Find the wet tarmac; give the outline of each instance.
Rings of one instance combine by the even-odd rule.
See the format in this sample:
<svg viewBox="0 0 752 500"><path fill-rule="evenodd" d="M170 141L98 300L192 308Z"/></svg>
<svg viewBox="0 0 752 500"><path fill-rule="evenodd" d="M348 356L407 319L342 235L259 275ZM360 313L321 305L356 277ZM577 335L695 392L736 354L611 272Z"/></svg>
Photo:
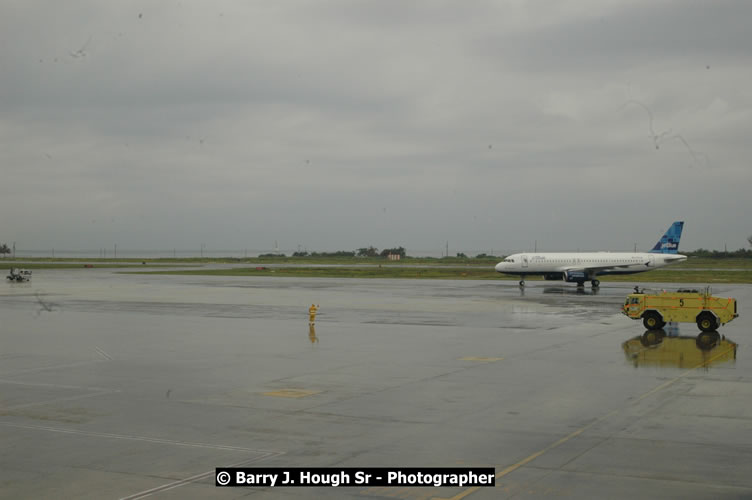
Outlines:
<svg viewBox="0 0 752 500"><path fill-rule="evenodd" d="M531 282L523 292L513 281L370 280L248 277L156 276L93 270L36 270L31 283L7 283L0 287L0 495L5 498L363 498L427 499L432 498L748 498L752 496L752 356L749 351L751 317L744 308L752 299L752 285L717 285L714 294L738 298L740 317L719 330L719 335L700 338L696 324L673 325L660 335L646 335L641 323L620 315L620 306L635 284L604 283L597 293L556 282ZM214 468L235 465L267 467L496 467L496 488L215 488ZM308 309L312 303L320 306L314 326L309 326ZM657 288L677 288L669 284L650 284Z"/></svg>

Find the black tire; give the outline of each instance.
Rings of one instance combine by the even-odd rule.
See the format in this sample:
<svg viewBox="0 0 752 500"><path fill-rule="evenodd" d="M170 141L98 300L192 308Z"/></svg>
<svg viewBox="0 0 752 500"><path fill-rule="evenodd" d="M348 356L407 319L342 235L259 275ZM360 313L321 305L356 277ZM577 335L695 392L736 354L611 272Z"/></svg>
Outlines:
<svg viewBox="0 0 752 500"><path fill-rule="evenodd" d="M666 333L662 330L647 330L640 338L641 344L645 347L650 347L658 345L663 342Z"/></svg>
<svg viewBox="0 0 752 500"><path fill-rule="evenodd" d="M600 281L596 279L593 279L591 282L592 287L595 288L599 287L600 285Z"/></svg>
<svg viewBox="0 0 752 500"><path fill-rule="evenodd" d="M657 312L653 311L647 311L643 316L643 324L646 329L651 330L658 330L662 328L665 324L661 317Z"/></svg>
<svg viewBox="0 0 752 500"><path fill-rule="evenodd" d="M718 322L716 318L710 313L705 312L697 315L697 325L699 329L703 332L712 332L717 330L718 326Z"/></svg>
<svg viewBox="0 0 752 500"><path fill-rule="evenodd" d="M714 330L710 332L704 332L699 334L696 339L696 344L699 349L705 351L709 351L717 345L720 340L720 334Z"/></svg>

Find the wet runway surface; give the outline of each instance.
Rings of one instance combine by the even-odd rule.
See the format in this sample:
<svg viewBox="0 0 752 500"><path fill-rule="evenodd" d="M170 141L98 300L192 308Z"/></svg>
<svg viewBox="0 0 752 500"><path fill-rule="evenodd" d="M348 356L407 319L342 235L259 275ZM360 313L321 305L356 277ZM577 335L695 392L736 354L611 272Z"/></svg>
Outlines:
<svg viewBox="0 0 752 500"><path fill-rule="evenodd" d="M604 283L597 294L558 282L533 282L523 291L511 281L362 280L134 275L94 270L36 270L31 283L3 284L0 300L0 497L115 498L466 498L749 498L752 494L752 370L750 340L752 285L717 285L713 293L738 299L740 317L719 330L723 338L699 340L695 324L679 324L660 338L644 335L643 325L620 314L620 306L635 284ZM214 467L235 465L273 467L496 467L496 488L214 488ZM308 325L308 306L321 306L314 327ZM655 288L673 289L692 285L650 284Z"/></svg>

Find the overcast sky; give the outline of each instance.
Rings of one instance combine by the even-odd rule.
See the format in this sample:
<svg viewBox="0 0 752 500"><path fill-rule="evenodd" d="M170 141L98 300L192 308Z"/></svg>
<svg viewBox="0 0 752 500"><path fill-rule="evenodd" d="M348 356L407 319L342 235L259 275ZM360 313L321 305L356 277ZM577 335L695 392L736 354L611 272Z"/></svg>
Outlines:
<svg viewBox="0 0 752 500"><path fill-rule="evenodd" d="M580 0L576 1L193 1L184 0L131 2L3 0L0 11L0 242L26 249L191 249L270 249L315 251L403 246L413 255L442 251L507 253L536 247L540 250L648 250L674 220L686 221L680 250L744 248L752 231L750 144L752 137L752 3L745 1Z"/></svg>

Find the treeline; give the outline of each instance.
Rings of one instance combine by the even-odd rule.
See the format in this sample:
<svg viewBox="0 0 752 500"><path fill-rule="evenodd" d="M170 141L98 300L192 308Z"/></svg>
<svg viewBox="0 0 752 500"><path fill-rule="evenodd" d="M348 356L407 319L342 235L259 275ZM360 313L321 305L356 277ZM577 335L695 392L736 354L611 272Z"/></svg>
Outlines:
<svg viewBox="0 0 752 500"><path fill-rule="evenodd" d="M291 253L291 258L311 257L318 258L382 258L386 259L390 256L399 256L400 259L406 258L416 258L407 256L405 247L388 248L381 250L372 246L370 246L351 251L318 252L298 251ZM465 253L457 253L456 256L445 256L440 258L453 260L460 259L477 259L494 260L501 259L502 257L484 253L480 253L474 257L466 255ZM269 253L259 255L259 257L266 258L288 258L286 254L282 253ZM417 258L431 260L437 258L433 257L419 257Z"/></svg>
<svg viewBox="0 0 752 500"><path fill-rule="evenodd" d="M752 250L748 249L739 249L735 251L706 250L701 248L693 251L680 251L680 253L691 257L716 258L718 259L737 258L752 258Z"/></svg>
<svg viewBox="0 0 752 500"><path fill-rule="evenodd" d="M292 257L353 257L356 255L354 251L347 251L325 252L317 252L297 251L292 254Z"/></svg>
<svg viewBox="0 0 752 500"><path fill-rule="evenodd" d="M352 258L356 257L365 258L382 258L386 259L389 255L399 255L401 259L407 257L405 247L399 247L380 250L371 246L360 248L354 251L315 252L301 251L294 252L290 257L339 258ZM702 248L692 251L680 251L680 253L689 257L697 257L719 259L727 259L752 258L752 249L740 249L733 251L707 250ZM456 256L448 257L442 257L442 259L471 259L492 260L501 259L504 257L483 253L474 256L469 256L464 253L457 253ZM286 254L269 253L260 255L259 257L272 258L287 258ZM420 257L423 259L436 259L433 257Z"/></svg>
<svg viewBox="0 0 752 500"><path fill-rule="evenodd" d="M376 247L371 246L360 248L356 251L317 252L298 251L293 253L291 257L376 257L383 257L385 258L390 255L399 255L401 259L406 256L406 252L405 248L401 247L386 249L379 251ZM278 256L280 255L268 254L263 256Z"/></svg>

